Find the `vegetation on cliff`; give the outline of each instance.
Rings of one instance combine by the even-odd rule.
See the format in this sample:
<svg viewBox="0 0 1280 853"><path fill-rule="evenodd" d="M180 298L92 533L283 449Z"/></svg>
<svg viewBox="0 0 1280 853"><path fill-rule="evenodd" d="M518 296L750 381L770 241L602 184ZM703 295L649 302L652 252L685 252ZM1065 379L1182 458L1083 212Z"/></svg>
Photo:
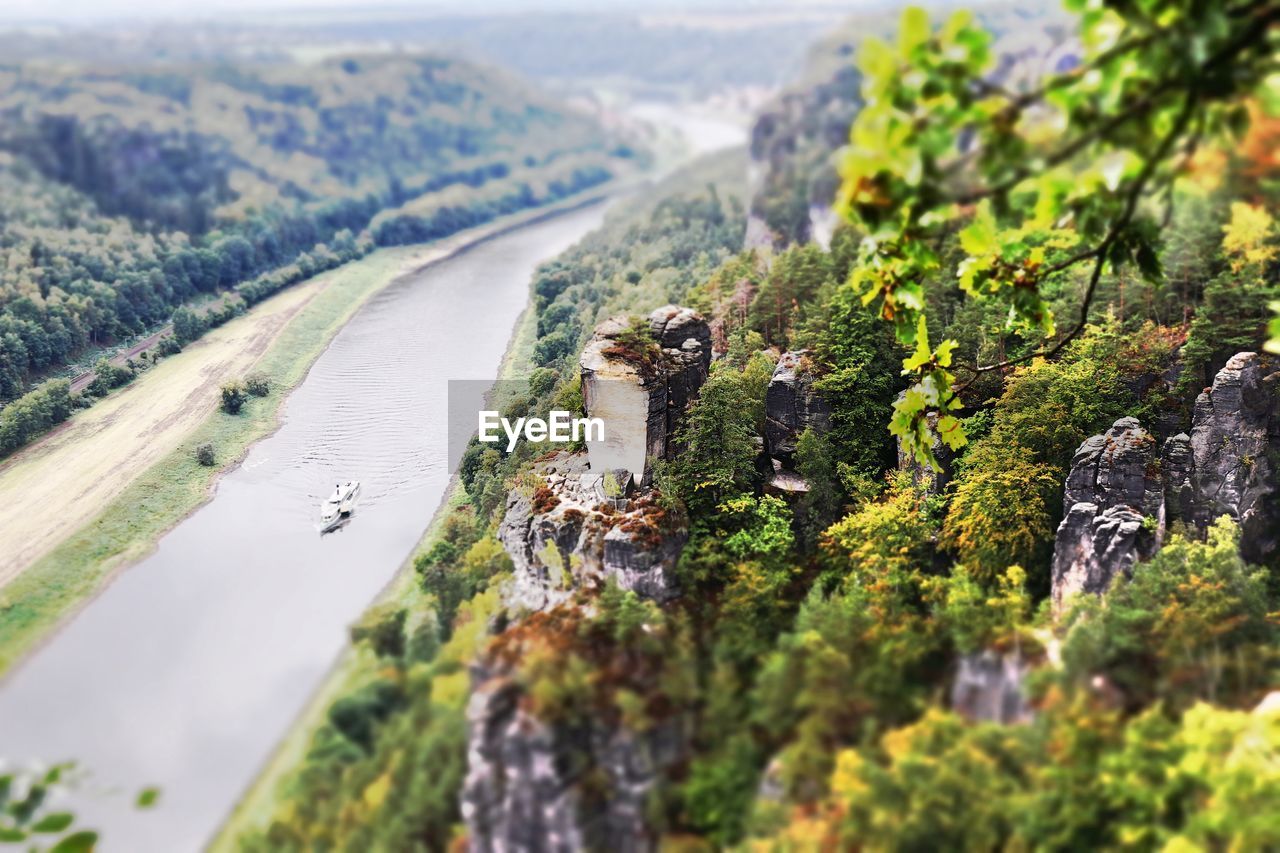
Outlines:
<svg viewBox="0 0 1280 853"><path fill-rule="evenodd" d="M326 729L272 825L252 844L290 847L391 838L389 826L412 826L426 845L462 836L466 787L441 785L407 803L433 769L411 758L424 743L448 747L437 759L456 780L466 745L460 656L413 660L408 623L432 626L423 649L441 641L510 683L514 702L573 758L547 772L581 797L583 825L598 817L612 778L598 751L598 727L631 734L680 729L680 759L650 767L645 826L672 845L774 849L1266 849L1280 844L1277 693L1280 554L1249 542L1260 564L1242 558L1243 511L1201 524L1155 512L1132 523L1158 545L1094 593L1055 604L1050 592L1066 484L1087 439L1106 457L1108 426L1129 415L1166 440L1213 416L1209 387L1236 351L1263 349L1277 273L1275 158L1261 155L1280 13L1271 3L1078 5L1079 55L1037 80L991 79L991 41L962 13L935 31L919 10L905 14L894 46L864 40L859 50L865 100L844 158L843 226L822 246L739 252L743 216L720 188L670 197L606 228L538 274L534 392L510 404L523 412L582 404L573 358L597 320L680 300L705 314L718 357L676 436L678 451L654 465L657 505L687 515L688 539L675 571L680 596L661 605L610 584L543 613L498 612L504 565L492 539L508 496L554 499L529 464L544 448L523 445L510 454L474 445L461 468L468 503L419 565L423 609L361 636L384 636L386 692L349 701ZM784 350L830 406L829 425L798 435L793 455L769 457L767 395ZM1017 711L959 701L959 673L994 661L997 692L1017 698ZM409 734L401 726L443 695L412 680L416 666L452 678L451 710ZM1280 423L1273 361L1248 404ZM1274 443L1264 459L1239 459L1274 499ZM1168 486L1155 456L1146 470L1109 473ZM774 476L793 464L804 487L779 493Z"/></svg>

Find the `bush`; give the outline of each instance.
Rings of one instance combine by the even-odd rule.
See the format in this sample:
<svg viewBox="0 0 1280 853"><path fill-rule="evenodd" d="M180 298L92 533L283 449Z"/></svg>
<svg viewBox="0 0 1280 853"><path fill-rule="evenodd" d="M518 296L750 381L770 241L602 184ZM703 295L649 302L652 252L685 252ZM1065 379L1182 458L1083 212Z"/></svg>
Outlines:
<svg viewBox="0 0 1280 853"><path fill-rule="evenodd" d="M405 636L404 625L408 614L406 609L389 604L381 604L370 609L359 622L351 627L350 635L353 645L367 640L374 653L382 657L400 657L405 651Z"/></svg>
<svg viewBox="0 0 1280 853"><path fill-rule="evenodd" d="M246 377L244 383L245 387L249 394L259 397L264 397L270 392L270 380L266 375L260 372L255 372Z"/></svg>
<svg viewBox="0 0 1280 853"><path fill-rule="evenodd" d="M237 379L223 384L221 388L221 408L225 413L234 415L240 412L248 397L244 384Z"/></svg>
<svg viewBox="0 0 1280 853"><path fill-rule="evenodd" d="M203 443L196 448L195 455L197 461L201 466L210 467L214 465L216 461L215 453L212 444L208 443Z"/></svg>
<svg viewBox="0 0 1280 853"><path fill-rule="evenodd" d="M173 341L180 347L197 339L207 330L208 324L203 318L187 308L181 307L175 311L172 320L174 330Z"/></svg>
<svg viewBox="0 0 1280 853"><path fill-rule="evenodd" d="M63 421L70 415L73 404L68 380L50 380L35 390L19 398L0 410L0 455L6 454L22 446L36 436Z"/></svg>
<svg viewBox="0 0 1280 853"><path fill-rule="evenodd" d="M97 397L106 396L111 390L126 384L134 378L136 373L131 364L127 367L114 365L105 357L98 360L94 368L95 378L88 388Z"/></svg>

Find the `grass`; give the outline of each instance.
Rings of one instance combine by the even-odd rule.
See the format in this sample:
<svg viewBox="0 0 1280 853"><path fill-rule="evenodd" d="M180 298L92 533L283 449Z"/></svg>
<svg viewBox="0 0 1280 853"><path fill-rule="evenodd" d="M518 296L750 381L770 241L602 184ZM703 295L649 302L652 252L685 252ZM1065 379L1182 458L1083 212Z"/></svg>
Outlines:
<svg viewBox="0 0 1280 853"><path fill-rule="evenodd" d="M18 547L45 538L59 542L0 588L0 676L110 580L114 572L152 551L158 538L207 500L220 473L240 461L251 445L276 429L280 404L347 320L368 298L402 274L449 255L474 242L615 190L612 183L595 192L545 208L523 211L432 244L384 249L290 288L210 334L184 352L147 371L119 394L72 418L70 425L12 457L0 471L0 505L18 505L28 492L57 473L70 477L68 486L49 497L63 506L40 507L58 535L54 536L27 517L0 525L0 541L7 526ZM200 347L232 346L217 336L221 332L235 339L247 323L289 300L300 302L256 360L218 362L201 400L171 396L159 401L151 391L164 382L179 385L170 374L200 355ZM251 369L267 374L274 384L268 397L251 400L237 417L215 411L218 384ZM195 429L181 420L157 438L149 428L118 430L96 444L82 442L74 430L96 416L105 430L133 416L163 417L170 406L174 417L195 415ZM219 467L203 468L194 459L194 448L203 443L213 444ZM92 465L99 474L84 476Z"/></svg>

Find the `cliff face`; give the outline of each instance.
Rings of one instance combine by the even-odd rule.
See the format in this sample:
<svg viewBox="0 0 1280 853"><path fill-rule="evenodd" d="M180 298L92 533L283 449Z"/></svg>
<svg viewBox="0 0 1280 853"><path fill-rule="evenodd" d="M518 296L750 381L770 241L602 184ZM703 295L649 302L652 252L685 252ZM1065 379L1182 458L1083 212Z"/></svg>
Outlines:
<svg viewBox="0 0 1280 853"><path fill-rule="evenodd" d="M1052 572L1052 592L1056 607L1076 592L1102 593L1119 573L1128 573L1138 560L1150 557L1159 546L1167 527L1177 521L1202 532L1220 515L1230 515L1241 527L1241 549L1247 560L1261 561L1275 554L1280 543L1280 481L1276 459L1280 456L1280 385L1275 360L1249 352L1232 357L1195 404L1191 433L1171 436L1157 455L1157 440L1133 418L1121 418L1106 434L1087 438L1075 455L1063 494L1066 514L1057 531Z"/></svg>
<svg viewBox="0 0 1280 853"><path fill-rule="evenodd" d="M932 450L941 470L935 470L919 461L911 451L905 448L901 438L896 440L898 470L910 473L913 485L924 494L934 495L941 494L952 479L955 453L938 436L937 426L938 414L930 411L926 416L934 435Z"/></svg>
<svg viewBox="0 0 1280 853"><path fill-rule="evenodd" d="M1190 439L1191 465L1176 488L1190 493L1190 507L1181 508L1183 519L1203 530L1214 519L1226 513L1240 524L1242 552L1246 559L1260 560L1275 552L1280 542L1280 482L1277 477L1280 461L1280 364L1277 359L1245 352L1232 357L1214 379L1212 387L1201 394L1196 402Z"/></svg>
<svg viewBox="0 0 1280 853"><path fill-rule="evenodd" d="M1001 653L991 650L960 656L951 692L951 702L953 710L971 720L1009 724L1027 722L1034 716L1026 695L1025 678L1032 666L1016 651Z"/></svg>
<svg viewBox="0 0 1280 853"><path fill-rule="evenodd" d="M532 471L534 484L511 490L497 535L514 562L514 579L505 592L508 605L518 610L541 610L568 600L576 589L600 585L612 577L620 587L661 602L676 594L672 571L688 536L680 519L661 508L648 484L650 459L669 458L677 451L675 437L682 417L707 377L711 359L711 333L704 319L691 309L668 305L650 314L642 337L624 317L602 322L581 357L583 397L588 416L605 420L605 441L588 443L587 454L559 452L536 463Z"/></svg>
<svg viewBox="0 0 1280 853"><path fill-rule="evenodd" d="M677 594L673 571L688 535L682 520L661 507L648 483L650 460L678 453L675 437L682 417L705 381L711 362L711 333L705 321L692 310L669 305L651 314L643 328L618 317L601 324L581 358L584 405L589 416L605 420L605 444L589 443L587 453L557 452L534 463L528 483L511 490L497 535L514 563L513 579L503 591L507 607L526 616L492 642L513 647L504 654L489 652L472 666L472 694L468 708L468 773L461 800L472 851L650 850L656 845L646 812L650 790L667 769L688 754L687 717L676 712L661 716L639 729L628 727L607 707L566 719L540 718L518 671L529 637L557 648L580 641L580 634L563 628L582 603L574 594L612 582L645 598L664 602ZM601 657L591 665L641 680L638 695L656 694L658 687L633 649L609 650L596 646L582 653Z"/></svg>
<svg viewBox="0 0 1280 853"><path fill-rule="evenodd" d="M679 419L707 377L712 355L710 328L700 315L688 308L666 306L653 312L648 318L649 340L636 340L635 331L625 318L611 318L600 325L580 357L583 400L589 416L605 419L605 440L588 445L591 467L597 471L627 469L638 484L647 484L649 458L665 458L672 452Z"/></svg>
<svg viewBox="0 0 1280 853"><path fill-rule="evenodd" d="M765 402L766 412L764 447L770 473L766 485L767 492L785 497L808 493L809 485L794 469L794 456L799 438L807 429L822 433L830 429L830 406L813 386L817 379L807 350L784 352L779 359L767 388Z"/></svg>
<svg viewBox="0 0 1280 853"><path fill-rule="evenodd" d="M593 720L572 724L547 724L525 709L523 689L499 667L485 663L472 668L472 694L468 706L468 769L460 806L468 828L468 846L473 853L604 850L626 853L653 849L656 844L647 819L646 806L650 791L664 770L685 754L687 737L678 717L639 733Z"/></svg>
<svg viewBox="0 0 1280 853"><path fill-rule="evenodd" d="M813 387L816 378L810 366L807 351L792 351L781 354L766 392L765 442L770 456L787 464L791 462L800 435L807 429L823 432L829 429L830 408Z"/></svg>
<svg viewBox="0 0 1280 853"><path fill-rule="evenodd" d="M677 594L672 572L688 535L679 520L666 514L653 500L650 494L629 489L629 471L599 473L590 467L584 454L558 453L534 465L534 473L544 485L510 491L505 514L497 535L514 563L513 581L504 591L507 605L517 610L539 611L569 600L577 589L597 587L613 577L619 587L661 602Z"/></svg>
<svg viewBox="0 0 1280 853"><path fill-rule="evenodd" d="M1107 433L1087 439L1076 452L1066 483L1064 501L1066 512L1057 532L1052 573L1052 588L1055 605L1061 605L1068 596L1081 592L1102 593L1120 571L1127 573L1138 559L1148 557L1155 551L1164 522L1163 495L1156 459L1156 440L1133 418L1120 418Z"/></svg>
<svg viewBox="0 0 1280 853"><path fill-rule="evenodd" d="M839 182L832 155L847 141L849 126L860 105L859 76L851 61L852 41L842 41L829 47L832 54L843 60L822 71L814 71L819 78L808 86L798 87L781 95L760 114L752 130L750 145L751 167L749 176L752 193L746 243L747 247L782 247L814 240L827 246L836 221L830 206Z"/></svg>

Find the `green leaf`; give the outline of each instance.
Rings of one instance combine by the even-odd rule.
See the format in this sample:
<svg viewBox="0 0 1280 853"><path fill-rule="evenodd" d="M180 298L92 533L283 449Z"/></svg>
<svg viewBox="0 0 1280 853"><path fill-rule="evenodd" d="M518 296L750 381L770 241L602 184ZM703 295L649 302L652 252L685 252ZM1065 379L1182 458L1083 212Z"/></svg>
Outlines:
<svg viewBox="0 0 1280 853"><path fill-rule="evenodd" d="M913 6L905 9L901 17L899 33L899 50L904 57L908 57L915 49L928 41L930 34L929 22L927 12L922 8Z"/></svg>
<svg viewBox="0 0 1280 853"><path fill-rule="evenodd" d="M952 362L952 356L953 352L958 345L957 341L950 339L946 339L937 348L934 353L934 358L940 367L949 367Z"/></svg>
<svg viewBox="0 0 1280 853"><path fill-rule="evenodd" d="M937 431L943 442L952 450L957 450L967 444L967 439L960 420L951 414L944 414L939 417L937 424Z"/></svg>
<svg viewBox="0 0 1280 853"><path fill-rule="evenodd" d="M918 319L915 338L917 343L913 355L903 361L903 373L907 374L915 372L919 368L932 360L932 352L929 346L927 325L925 316L921 315Z"/></svg>
<svg viewBox="0 0 1280 853"><path fill-rule="evenodd" d="M38 833L58 833L67 829L74 822L74 815L68 812L48 813L31 827L32 831Z"/></svg>
<svg viewBox="0 0 1280 853"><path fill-rule="evenodd" d="M984 200L978 207L970 224L959 232L960 247L971 257L982 258L992 255L999 249L997 225L988 202Z"/></svg>
<svg viewBox="0 0 1280 853"><path fill-rule="evenodd" d="M28 837L27 833L22 830L15 828L10 828L0 827L0 843L14 843L24 841Z"/></svg>
<svg viewBox="0 0 1280 853"><path fill-rule="evenodd" d="M153 807L158 800L160 795L159 789L154 787L148 787L139 792L136 802L136 806L143 809Z"/></svg>
<svg viewBox="0 0 1280 853"><path fill-rule="evenodd" d="M1270 341L1269 339L1264 346L1265 350L1272 353L1280 354L1280 301L1274 301L1270 304L1270 308L1277 316L1270 321L1269 328Z"/></svg>
<svg viewBox="0 0 1280 853"><path fill-rule="evenodd" d="M51 849L49 853L92 853L98 839L98 833L91 831L80 831L66 837Z"/></svg>
<svg viewBox="0 0 1280 853"><path fill-rule="evenodd" d="M871 87L892 75L896 67L896 59L891 48L883 41L873 36L864 40L858 48L858 63L866 81L865 85Z"/></svg>

